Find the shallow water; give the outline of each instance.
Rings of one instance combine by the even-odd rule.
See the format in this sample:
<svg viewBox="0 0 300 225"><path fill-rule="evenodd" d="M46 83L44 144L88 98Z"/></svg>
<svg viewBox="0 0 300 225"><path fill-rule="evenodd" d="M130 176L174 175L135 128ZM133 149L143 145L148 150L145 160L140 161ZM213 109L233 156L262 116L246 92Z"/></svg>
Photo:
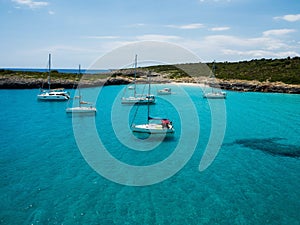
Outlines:
<svg viewBox="0 0 300 225"><path fill-rule="evenodd" d="M121 106L118 100L125 86L109 86L103 88L97 101L97 117L80 118L71 118L66 115L65 110L67 103L57 102L40 102L36 100L37 90L0 90L1 101L0 120L0 224L7 224L299 224L300 194L299 172L300 168L299 154L300 116L300 95L228 92L226 102L226 124L225 137L220 150L211 165L205 171L199 172L199 165L210 136L212 114L207 100L202 98L200 89L193 86L178 87L174 85L171 89L176 93L170 96L157 97L157 104L150 108L152 116L163 115L172 119L176 132L174 138L162 142L158 140L139 140L129 134L127 129L135 112L135 107ZM91 152L97 150L98 143L91 132L94 127L107 151L116 159L127 164L139 167L157 164L172 156L179 142L190 143L182 146L182 158L191 152L191 158L187 157L186 164L179 168L176 174L152 185L144 186L128 186L111 181L98 174L85 160L83 151L78 146L78 141L86 140L84 146ZM113 164L106 171L116 174L129 182L150 178L151 171L140 177L134 177L129 171L118 171L118 167ZM183 119L180 110L192 110L194 106L198 121L193 119L192 112L189 120ZM91 88L82 90L87 101L92 100L94 95L98 90ZM146 107L140 107L135 122L139 123L145 120ZM170 168L164 168L151 175L165 172L178 162L170 162ZM200 132L197 134L196 123L200 124ZM197 139L194 152L192 142ZM81 134L79 140L73 133ZM190 129L182 129L187 123ZM184 95L186 91L189 101Z"/></svg>

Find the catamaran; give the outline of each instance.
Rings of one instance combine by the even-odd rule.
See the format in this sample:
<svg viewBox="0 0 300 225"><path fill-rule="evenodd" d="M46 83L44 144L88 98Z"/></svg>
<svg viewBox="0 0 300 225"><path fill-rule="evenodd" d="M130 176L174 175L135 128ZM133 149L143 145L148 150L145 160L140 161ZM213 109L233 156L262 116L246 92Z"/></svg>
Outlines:
<svg viewBox="0 0 300 225"><path fill-rule="evenodd" d="M77 87L78 94L79 95L74 97L78 102L78 106L72 107L70 107L66 108L66 113L78 113L83 114L87 113L91 114L92 113L96 113L97 110L96 109L93 105L92 103L83 101L82 98L81 89L80 91L80 86L79 83ZM81 73L80 64L79 66L79 74L78 72L79 76ZM74 102L73 103L74 105Z"/></svg>
<svg viewBox="0 0 300 225"><path fill-rule="evenodd" d="M137 55L135 55L135 61L134 78L134 84L129 87L130 90L133 90L134 93L133 96L126 97L122 97L121 102L123 104L131 104L129 105L138 104L154 104L155 102L155 96L150 94L150 91L146 96L141 94L137 94L136 89L136 78L137 60Z"/></svg>
<svg viewBox="0 0 300 225"><path fill-rule="evenodd" d="M51 73L51 54L49 54L48 65L48 90L41 89L40 92L41 93L37 95L37 99L39 100L46 101L65 101L70 99L70 96L68 92L63 89L65 88L52 89L50 88L51 84L51 77L50 79Z"/></svg>

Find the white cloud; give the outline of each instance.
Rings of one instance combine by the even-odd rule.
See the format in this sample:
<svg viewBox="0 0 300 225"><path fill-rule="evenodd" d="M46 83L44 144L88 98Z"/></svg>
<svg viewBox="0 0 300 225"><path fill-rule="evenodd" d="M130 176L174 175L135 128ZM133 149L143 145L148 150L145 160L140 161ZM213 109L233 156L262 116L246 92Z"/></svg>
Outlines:
<svg viewBox="0 0 300 225"><path fill-rule="evenodd" d="M181 29L196 29L203 28L204 26L203 24L199 23L191 23L193 24L179 25L167 25L167 27Z"/></svg>
<svg viewBox="0 0 300 225"><path fill-rule="evenodd" d="M297 31L293 29L274 29L272 30L268 30L263 32L263 36L278 36L287 34Z"/></svg>
<svg viewBox="0 0 300 225"><path fill-rule="evenodd" d="M235 46L247 46L259 42L259 40L253 39L245 39L234 36L228 35L209 35L211 36L206 36L203 41L208 44L218 46L226 46L230 45Z"/></svg>
<svg viewBox="0 0 300 225"><path fill-rule="evenodd" d="M185 40L187 39L180 40L180 44L184 46L189 49L191 49L205 61L217 60L232 61L246 60L256 58L261 58L284 57L291 56L291 57L300 55L300 45L295 42L288 39L283 39L282 36L274 36L263 36L252 38L243 37L227 35L210 35L198 40Z"/></svg>
<svg viewBox="0 0 300 225"><path fill-rule="evenodd" d="M280 49L288 49L291 47L283 40L282 40L265 36L261 37L251 38L245 38L227 35L211 35L205 37L202 42L202 45L216 46L218 48L242 48L246 51L250 49L257 49L255 48L271 50Z"/></svg>
<svg viewBox="0 0 300 225"><path fill-rule="evenodd" d="M180 39L180 37L179 36L167 35L147 34L149 35L144 35L138 36L135 38L139 41L172 41Z"/></svg>
<svg viewBox="0 0 300 225"><path fill-rule="evenodd" d="M197 39L189 39L178 36L151 34L132 37L127 37L127 42L122 42L121 38L119 43L113 41L111 42L105 43L105 46L109 45L112 50L117 46L122 46L137 41L156 41L174 43L193 52L204 61L219 60L229 61L250 60L254 58L281 58L289 56L291 57L295 56L299 56L300 50L299 43L282 37L283 36L274 36L270 35L268 36L262 35L257 37L251 38L229 35L212 35ZM271 35L273 32L269 32Z"/></svg>
<svg viewBox="0 0 300 225"><path fill-rule="evenodd" d="M135 24L130 24L124 27L134 28L137 28L146 26L146 24L142 23L137 23Z"/></svg>
<svg viewBox="0 0 300 225"><path fill-rule="evenodd" d="M56 13L54 11L50 10L48 11L49 15L54 15Z"/></svg>
<svg viewBox="0 0 300 225"><path fill-rule="evenodd" d="M270 51L258 50L254 50L244 51L228 49L223 49L225 50L222 50L225 55L231 55L248 56L257 58L262 57L264 57L266 55L270 55L271 52Z"/></svg>
<svg viewBox="0 0 300 225"><path fill-rule="evenodd" d="M293 22L300 21L300 14L291 14L282 16L276 17L273 18L275 19L281 19L289 22Z"/></svg>
<svg viewBox="0 0 300 225"><path fill-rule="evenodd" d="M258 50L240 51L238 50L224 49L223 52L226 55L236 55L249 58L282 58L290 56L290 57L299 56L299 53L298 53L294 51L282 51L276 52L272 51Z"/></svg>
<svg viewBox="0 0 300 225"><path fill-rule="evenodd" d="M85 36L81 38L100 39L96 42L92 41L87 42L85 47L79 46L58 45L49 47L44 50L44 53L48 51L54 52L56 55L63 54L72 54L78 56L78 59L84 54L87 58L82 61L78 60L81 64L89 64L87 59L92 60L93 57L97 58L112 51L120 47L131 46L136 43L141 42L139 47L134 48L129 55L121 55L118 57L129 61L119 65L127 65L134 54L138 54L142 62L145 52L153 52L153 56L151 59L156 59L159 50L154 52L152 48L142 48L143 44L143 41L153 41L172 43L193 52L200 58L202 62L206 62L214 60L221 61L232 61L249 60L257 58L278 58L299 56L300 50L300 44L298 40L294 40L286 39L286 36L266 36L263 34L253 38L230 35L213 35L197 38L199 39L190 39L172 35L152 34L144 34L146 35L134 36ZM110 68L117 68L116 65L106 65ZM170 58L175 57L170 54ZM69 63L73 63L71 60Z"/></svg>
<svg viewBox="0 0 300 225"><path fill-rule="evenodd" d="M209 30L214 31L223 31L228 30L231 28L229 27L214 27Z"/></svg>
<svg viewBox="0 0 300 225"><path fill-rule="evenodd" d="M63 52L78 52L80 53L93 52L98 50L94 49L82 47L68 45L58 44L59 45L55 45L44 47L40 49L38 49L38 51L43 52L50 52L54 53Z"/></svg>
<svg viewBox="0 0 300 225"><path fill-rule="evenodd" d="M85 36L82 38L93 39L117 39L121 37L117 36Z"/></svg>
<svg viewBox="0 0 300 225"><path fill-rule="evenodd" d="M263 34L260 36L251 38L231 35L211 35L196 39L189 39L178 36L154 34L148 34L139 36L121 37L117 40L109 40L100 44L101 51L108 52L115 48L141 41L155 41L173 43L194 52L199 57L204 61L220 60L229 61L250 60L256 58L278 58L299 56L300 50L300 46L297 40L293 40L282 38L286 36L277 35L277 36L272 35L273 33L277 34L282 32L275 32L267 32L267 36ZM135 51L143 51L138 49Z"/></svg>
<svg viewBox="0 0 300 225"><path fill-rule="evenodd" d="M49 5L49 3L44 1L40 1L26 0L12 0L12 2L14 2L21 6L26 6L33 9L36 8L44 7L45 6Z"/></svg>

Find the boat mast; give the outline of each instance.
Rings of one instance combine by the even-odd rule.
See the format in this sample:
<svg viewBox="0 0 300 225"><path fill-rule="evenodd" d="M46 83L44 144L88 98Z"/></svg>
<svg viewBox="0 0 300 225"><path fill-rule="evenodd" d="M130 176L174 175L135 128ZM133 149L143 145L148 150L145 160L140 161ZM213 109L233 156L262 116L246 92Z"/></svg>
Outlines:
<svg viewBox="0 0 300 225"><path fill-rule="evenodd" d="M151 75L150 77L151 72L149 70L148 77L148 96L147 97L148 101L147 104L148 102L147 107L148 107L147 110L147 121L149 124L150 112L150 87L151 87L150 83L150 79Z"/></svg>
<svg viewBox="0 0 300 225"><path fill-rule="evenodd" d="M51 54L49 54L48 65L48 87L50 92L50 86L51 84L50 80L51 66Z"/></svg>
<svg viewBox="0 0 300 225"><path fill-rule="evenodd" d="M135 62L134 77L134 97L136 97L136 76L137 62L137 53L135 56Z"/></svg>
<svg viewBox="0 0 300 225"><path fill-rule="evenodd" d="M81 94L79 84L79 82L77 87L78 89L78 95L79 107L81 107ZM81 65L79 64L78 78L80 78L81 70Z"/></svg>
<svg viewBox="0 0 300 225"><path fill-rule="evenodd" d="M215 60L214 59L212 67L213 73L213 79L215 80L216 79L215 72L216 68L215 64ZM214 92L214 88L212 85L212 92ZM213 83L213 85L214 85L214 84Z"/></svg>

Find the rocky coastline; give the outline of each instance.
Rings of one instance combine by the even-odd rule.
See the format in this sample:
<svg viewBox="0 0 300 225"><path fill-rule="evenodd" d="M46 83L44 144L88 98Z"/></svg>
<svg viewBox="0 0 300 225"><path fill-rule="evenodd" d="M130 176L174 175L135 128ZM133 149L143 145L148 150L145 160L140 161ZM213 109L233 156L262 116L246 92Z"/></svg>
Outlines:
<svg viewBox="0 0 300 225"><path fill-rule="evenodd" d="M223 90L228 90L240 92L262 92L279 93L300 94L300 85L295 85L287 84L280 82L264 82L244 80L229 80L217 79L213 81L210 81L205 78L197 78L199 79L191 78L181 78L183 79L178 79L172 82L181 83L196 83L209 86L210 87L219 88Z"/></svg>
<svg viewBox="0 0 300 225"><path fill-rule="evenodd" d="M43 79L23 78L18 78L14 77L8 78L7 77L3 78L0 77L0 89L32 89L47 88L47 81ZM109 79L99 79L91 81L87 80L88 81L80 81L80 86L83 87L94 87L108 85L117 85L128 84L132 82L128 79L115 78L111 78ZM58 80L52 80L51 83L51 88L55 89L56 88L64 88L69 89L76 88L78 84L78 83L75 82L71 80L60 80L56 79Z"/></svg>
<svg viewBox="0 0 300 225"><path fill-rule="evenodd" d="M227 90L239 91L244 92L264 92L279 93L300 94L300 85L293 85L285 84L281 82L268 82L248 81L238 80L234 81L230 80L232 81L222 81L218 82L218 86L222 89Z"/></svg>
<svg viewBox="0 0 300 225"><path fill-rule="evenodd" d="M171 79L165 78L161 76L157 76L157 78L153 79L153 83L168 83L172 82L177 83L196 83L204 85L205 84L209 86L214 87L220 88L224 90L229 90L243 92L264 92L281 93L300 94L300 85L291 85L280 82L261 82L257 81L235 80L227 80L217 79L217 81L209 81L200 77L198 79L183 77L185 78ZM47 88L47 84L46 80L41 78L37 79L31 78L22 78L14 76L8 77L3 75L0 79L0 89L32 89ZM89 79L80 81L80 87L92 87L112 85L124 85L129 84L133 82L132 78L121 76L114 77L110 76L112 77L92 80ZM78 84L71 80L64 80L56 79L51 81L51 88L64 88L69 89L76 88ZM146 80L140 77L139 82L146 82Z"/></svg>

